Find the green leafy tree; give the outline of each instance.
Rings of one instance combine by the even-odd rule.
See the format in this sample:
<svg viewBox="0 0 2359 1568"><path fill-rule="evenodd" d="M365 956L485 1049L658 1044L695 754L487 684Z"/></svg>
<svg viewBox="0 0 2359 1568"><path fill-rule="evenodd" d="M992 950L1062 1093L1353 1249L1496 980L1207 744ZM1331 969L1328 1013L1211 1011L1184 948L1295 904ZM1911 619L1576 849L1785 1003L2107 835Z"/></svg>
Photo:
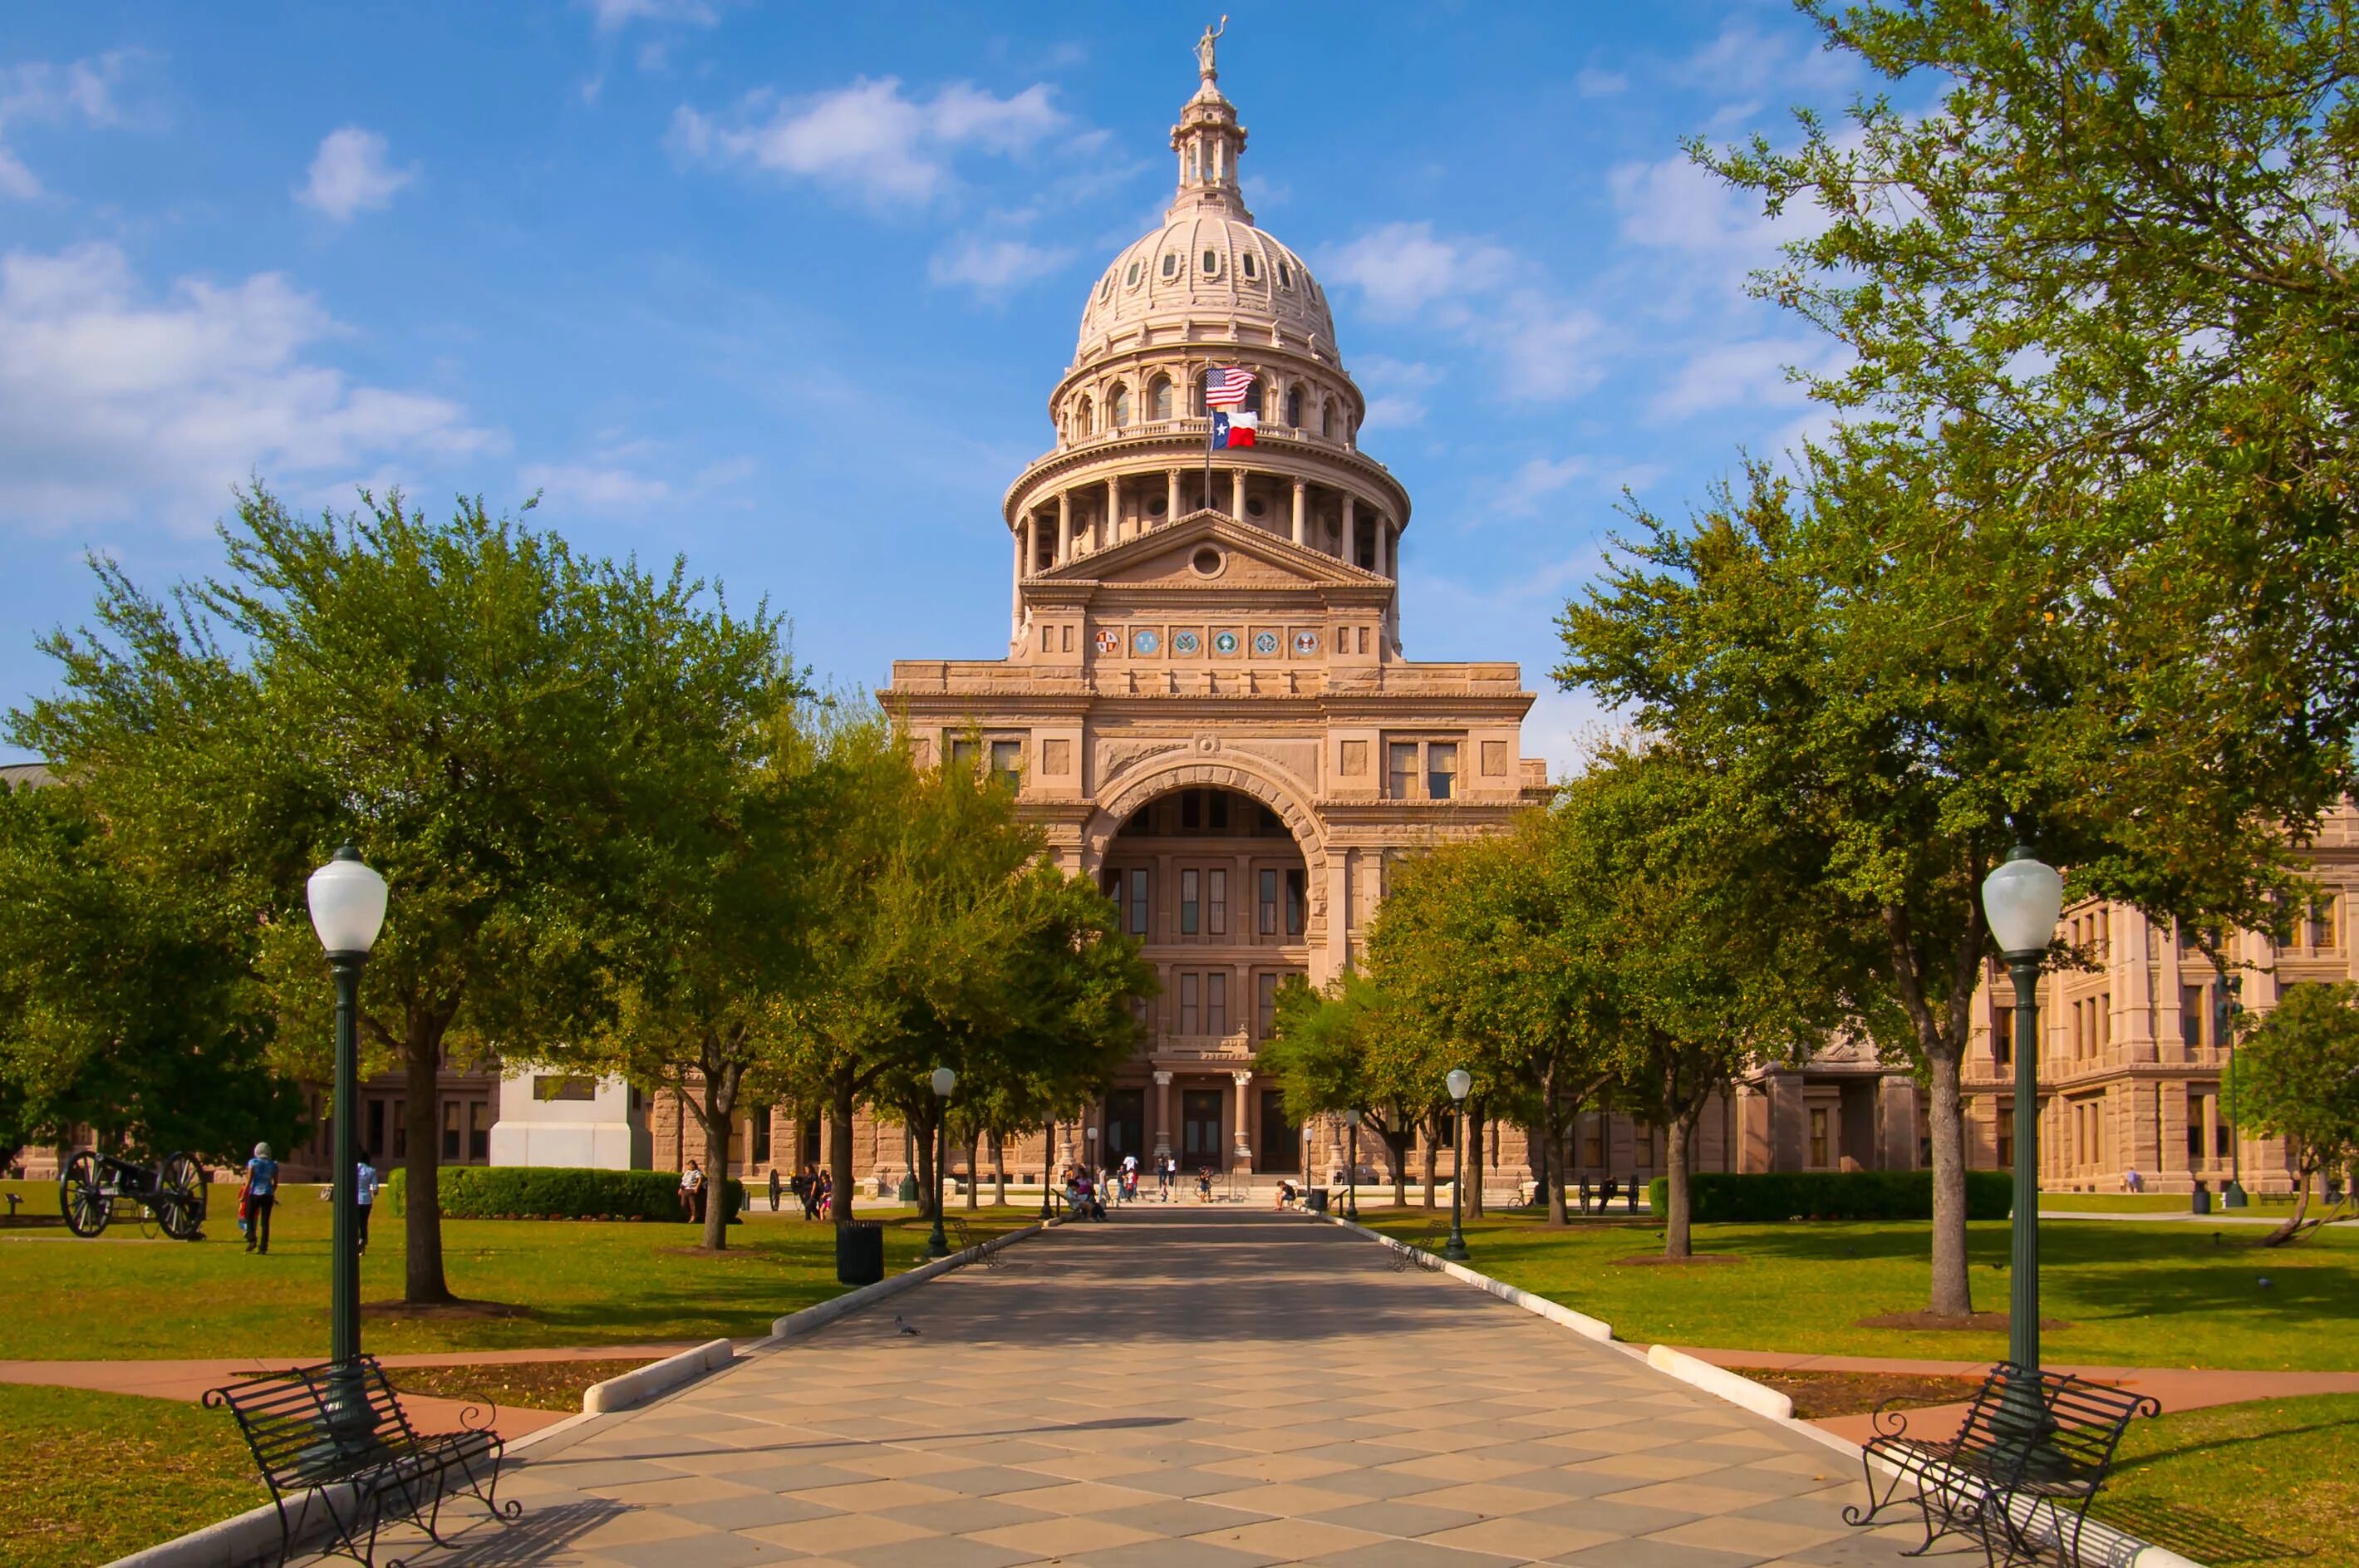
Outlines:
<svg viewBox="0 0 2359 1568"><path fill-rule="evenodd" d="M2299 984L2286 986L2276 1007L2257 1019L2236 1045L2230 1108L2234 1123L2244 1131L2284 1139L2296 1174L2298 1200L2293 1214L2263 1240L2272 1247L2294 1240L2325 1222L2307 1218L2311 1185L2321 1172L2348 1171L2359 1159L2359 984Z"/></svg>
<svg viewBox="0 0 2359 1568"><path fill-rule="evenodd" d="M1438 1085L1448 1068L1431 1050L1431 1032L1414 1028L1401 1004L1367 973L1348 969L1323 993L1296 975L1280 985L1274 1005L1272 1036L1256 1057L1256 1069L1277 1083L1288 1119L1299 1124L1318 1115L1359 1110L1365 1128L1386 1142L1397 1207L1406 1205L1408 1153L1418 1129L1430 1123L1441 1093Z"/></svg>

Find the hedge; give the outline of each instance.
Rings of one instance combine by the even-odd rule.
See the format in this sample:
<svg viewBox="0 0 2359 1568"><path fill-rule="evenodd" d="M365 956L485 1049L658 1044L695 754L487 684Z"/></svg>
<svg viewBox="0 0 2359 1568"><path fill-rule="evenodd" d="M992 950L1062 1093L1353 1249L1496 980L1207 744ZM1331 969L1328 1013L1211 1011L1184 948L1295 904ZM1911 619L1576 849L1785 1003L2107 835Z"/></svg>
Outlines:
<svg viewBox="0 0 2359 1568"><path fill-rule="evenodd" d="M1932 1173L1929 1171L1911 1171L1696 1173L1690 1177L1690 1219L1697 1223L1773 1223L1793 1219L1922 1220L1932 1216ZM1967 1217L1971 1220L2004 1220L2011 1214L2013 1185L2011 1174L2000 1171L1965 1172ZM1649 1183L1648 1195L1652 1214L1659 1218L1668 1213L1668 1178L1657 1177Z"/></svg>
<svg viewBox="0 0 2359 1568"><path fill-rule="evenodd" d="M444 1217L468 1219L614 1219L679 1222L680 1209L677 1172L566 1168L444 1166L440 1170L438 1190ZM394 1214L403 1213L406 1170L393 1170L380 1202L390 1202ZM732 1178L723 1184L732 1223L737 1223L745 1200L745 1183Z"/></svg>

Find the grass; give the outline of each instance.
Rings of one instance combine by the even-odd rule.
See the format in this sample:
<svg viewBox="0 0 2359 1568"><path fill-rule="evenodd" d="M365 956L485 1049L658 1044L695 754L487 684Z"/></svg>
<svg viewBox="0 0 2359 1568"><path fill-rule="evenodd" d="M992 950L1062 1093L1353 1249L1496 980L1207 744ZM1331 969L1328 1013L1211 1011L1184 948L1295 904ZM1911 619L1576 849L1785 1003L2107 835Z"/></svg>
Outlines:
<svg viewBox="0 0 2359 1568"><path fill-rule="evenodd" d="M2092 1512L2147 1540L2217 1568L2231 1564L2299 1560L2313 1568L2359 1568L2359 1394L2260 1401L2197 1410L2134 1422L2124 1441L2117 1470Z"/></svg>
<svg viewBox="0 0 2359 1568"><path fill-rule="evenodd" d="M422 1395L506 1409L533 1409L580 1413L584 1393L591 1386L650 1365L647 1359L567 1359L548 1361L461 1364L449 1367L407 1366L386 1368L388 1380L397 1393Z"/></svg>
<svg viewBox="0 0 2359 1568"><path fill-rule="evenodd" d="M515 1315L401 1317L371 1311L364 1323L364 1345L381 1355L683 1341L766 1334L774 1318L837 1295L832 1226L762 1211L732 1230L729 1252L701 1254L690 1226L647 1223L448 1221L443 1227L446 1279L458 1297L522 1308ZM101 1238L82 1241L60 1231L0 1231L0 1274L8 1279L9 1312L0 1317L0 1358L49 1359L216 1357L235 1355L324 1356L328 1343L328 1205L294 1187L275 1215L270 1255L246 1255L235 1227L234 1190L216 1186L204 1242L139 1241L137 1226L114 1226ZM363 1269L364 1304L398 1302L405 1262L400 1215L377 1217ZM886 1269L898 1273L920 1262L927 1227L906 1210L861 1214L886 1221ZM952 1205L983 1236L1016 1228L1036 1216L1023 1206L970 1212ZM25 1205L55 1201L53 1185L38 1183Z"/></svg>
<svg viewBox="0 0 2359 1568"><path fill-rule="evenodd" d="M2039 1198L2042 1212L2133 1213L2191 1213L2191 1197L2185 1193L2086 1193L2043 1192ZM2290 1195L2252 1193L2245 1213L2274 1212L2273 1218L2290 1213L2295 1202ZM2323 1211L2323 1202L2313 1194L2312 1212ZM2215 1212L2229 1213L2219 1208L2220 1193L2212 1192Z"/></svg>
<svg viewBox="0 0 2359 1568"><path fill-rule="evenodd" d="M1465 1226L1473 1268L1610 1323L1621 1339L1723 1348L1989 1361L2005 1352L2004 1333L1856 1327L1862 1317L1922 1311L1930 1287L1929 1225L1922 1222L1696 1225L1696 1250L1737 1255L1742 1263L1693 1267L1616 1267L1622 1258L1661 1252L1660 1231L1650 1222L1581 1225L1552 1232L1536 1218L1491 1215ZM2321 1370L2359 1369L2359 1352L2349 1334L2350 1302L2359 1297L2359 1234L2329 1230L2286 1249L2255 1249L2248 1227L2126 1221L2059 1221L2040 1227L2042 1316L2069 1325L2042 1332L2042 1356L2052 1363ZM1969 1225L1969 1255L1975 1306L2004 1312L2007 1295L2008 1225L1995 1221ZM1373 1212L1364 1223L1411 1240L1432 1220L1421 1210Z"/></svg>
<svg viewBox="0 0 2359 1568"><path fill-rule="evenodd" d="M102 1563L239 1512L267 1500L234 1421L227 1414L171 1401L63 1388L0 1384L0 1453L6 1454L6 1485L0 1487L0 1568L79 1568Z"/></svg>

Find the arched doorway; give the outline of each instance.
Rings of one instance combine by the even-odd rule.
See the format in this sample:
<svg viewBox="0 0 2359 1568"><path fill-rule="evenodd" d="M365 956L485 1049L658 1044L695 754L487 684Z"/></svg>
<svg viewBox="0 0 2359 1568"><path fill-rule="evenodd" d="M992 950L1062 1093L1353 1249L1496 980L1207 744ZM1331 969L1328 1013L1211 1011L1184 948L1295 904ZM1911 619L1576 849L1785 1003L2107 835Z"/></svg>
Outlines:
<svg viewBox="0 0 2359 1568"><path fill-rule="evenodd" d="M1136 799L1094 857L1100 885L1121 911L1122 929L1140 939L1163 992L1137 1003L1147 1031L1144 1049L1105 1101L1106 1146L1144 1147L1142 1164L1168 1154L1179 1161L1184 1183L1207 1168L1219 1174L1299 1171L1300 1131L1286 1121L1277 1089L1253 1073L1255 1056L1269 1034L1277 988L1288 977L1311 972L1317 885L1312 859L1286 818L1267 800L1227 783L1187 782Z"/></svg>

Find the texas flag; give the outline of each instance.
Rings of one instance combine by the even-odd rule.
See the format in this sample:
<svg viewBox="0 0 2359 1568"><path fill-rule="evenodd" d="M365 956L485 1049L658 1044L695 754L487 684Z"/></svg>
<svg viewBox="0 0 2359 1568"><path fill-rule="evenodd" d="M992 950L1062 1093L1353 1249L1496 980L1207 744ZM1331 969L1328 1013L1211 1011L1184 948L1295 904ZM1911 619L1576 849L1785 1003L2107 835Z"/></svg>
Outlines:
<svg viewBox="0 0 2359 1568"><path fill-rule="evenodd" d="M1235 449L1250 447L1256 445L1257 415L1241 409L1234 411L1213 411L1212 446L1222 449Z"/></svg>

